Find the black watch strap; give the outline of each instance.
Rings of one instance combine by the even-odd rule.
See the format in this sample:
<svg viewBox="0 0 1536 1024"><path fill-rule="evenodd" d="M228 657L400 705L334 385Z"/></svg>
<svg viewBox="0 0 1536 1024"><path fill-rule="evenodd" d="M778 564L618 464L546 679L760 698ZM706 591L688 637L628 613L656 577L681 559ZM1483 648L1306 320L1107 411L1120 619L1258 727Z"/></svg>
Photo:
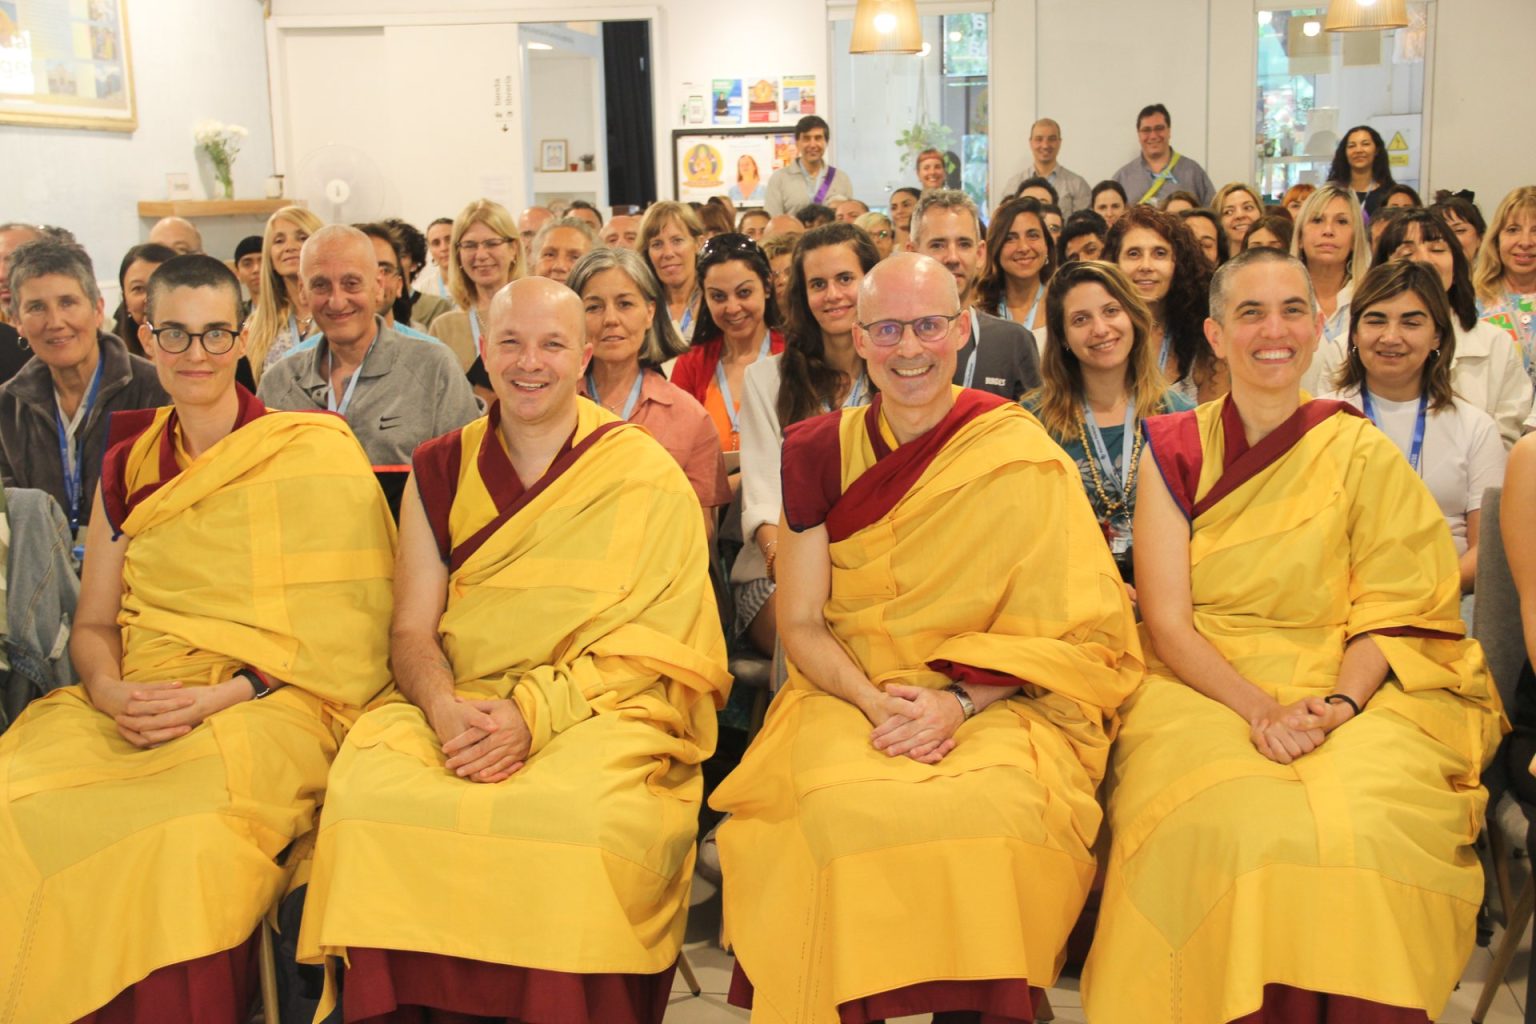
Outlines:
<svg viewBox="0 0 1536 1024"><path fill-rule="evenodd" d="M253 699L259 700L271 694L273 690L261 673L252 668L245 668L235 674L246 679L251 684L253 691Z"/></svg>

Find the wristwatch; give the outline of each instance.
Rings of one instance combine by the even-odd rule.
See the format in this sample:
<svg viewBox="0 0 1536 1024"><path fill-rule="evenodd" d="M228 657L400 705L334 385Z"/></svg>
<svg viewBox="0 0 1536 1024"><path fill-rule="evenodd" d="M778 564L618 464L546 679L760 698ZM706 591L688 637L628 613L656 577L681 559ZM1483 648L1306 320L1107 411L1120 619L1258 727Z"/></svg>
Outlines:
<svg viewBox="0 0 1536 1024"><path fill-rule="evenodd" d="M271 694L274 690L259 671L253 668L248 667L236 672L237 676L245 678L251 685L253 689L253 699L258 700Z"/></svg>
<svg viewBox="0 0 1536 1024"><path fill-rule="evenodd" d="M961 707L963 714L963 720L968 720L977 714L978 709L967 691L959 683L953 683L945 690L955 696Z"/></svg>

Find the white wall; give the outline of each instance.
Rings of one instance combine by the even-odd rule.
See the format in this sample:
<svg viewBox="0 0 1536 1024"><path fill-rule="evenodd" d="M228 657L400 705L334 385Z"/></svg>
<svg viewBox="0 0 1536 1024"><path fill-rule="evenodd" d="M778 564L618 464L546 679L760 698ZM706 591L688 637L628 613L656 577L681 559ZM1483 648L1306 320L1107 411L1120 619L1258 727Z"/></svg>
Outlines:
<svg viewBox="0 0 1536 1024"><path fill-rule="evenodd" d="M139 220L137 202L167 198L165 174L178 171L190 175L194 189L201 189L192 133L193 124L206 118L243 125L251 131L233 169L236 198L260 197L273 166L261 5L253 0L151 0L126 4L139 126L133 134L0 125L0 162L4 183L0 190L0 221L17 220L55 224L71 229L91 254L99 280L110 280L115 299L117 265L128 248L143 241L152 222ZM227 259L240 237L260 228L260 220L203 220L205 246Z"/></svg>

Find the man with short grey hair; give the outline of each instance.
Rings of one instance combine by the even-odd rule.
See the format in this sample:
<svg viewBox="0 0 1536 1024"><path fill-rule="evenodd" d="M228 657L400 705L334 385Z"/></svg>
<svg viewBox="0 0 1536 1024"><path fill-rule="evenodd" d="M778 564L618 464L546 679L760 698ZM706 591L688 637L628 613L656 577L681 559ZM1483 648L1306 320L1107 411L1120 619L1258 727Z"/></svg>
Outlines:
<svg viewBox="0 0 1536 1024"><path fill-rule="evenodd" d="M578 260L600 244L596 233L584 219L570 215L546 222L538 231L528 252L532 276L549 278L563 283Z"/></svg>
<svg viewBox="0 0 1536 1024"><path fill-rule="evenodd" d="M1075 211L1091 208L1091 189L1086 179L1056 162L1063 142L1059 123L1050 118L1040 118L1031 128L1029 142L1033 157L1032 167L1012 178L1004 192L1008 196L1015 195L1024 181L1032 177L1044 178L1056 191L1063 218L1070 217Z"/></svg>
<svg viewBox="0 0 1536 1024"><path fill-rule="evenodd" d="M331 410L345 417L375 468L408 466L416 446L459 427L480 415L479 405L453 353L444 345L403 337L377 314L382 279L370 237L347 225L328 225L306 240L300 255L300 278L311 299L311 312L323 335L312 349L293 352L270 367L262 377L258 396L271 408L300 411Z"/></svg>
<svg viewBox="0 0 1536 1024"><path fill-rule="evenodd" d="M936 259L953 275L962 306L970 308L970 338L959 353L953 383L984 390L1015 401L1040 383L1038 350L1032 333L1021 324L1004 320L976 308L976 287L986 262L986 248L976 204L964 191L953 189L925 190L913 214L909 249Z"/></svg>

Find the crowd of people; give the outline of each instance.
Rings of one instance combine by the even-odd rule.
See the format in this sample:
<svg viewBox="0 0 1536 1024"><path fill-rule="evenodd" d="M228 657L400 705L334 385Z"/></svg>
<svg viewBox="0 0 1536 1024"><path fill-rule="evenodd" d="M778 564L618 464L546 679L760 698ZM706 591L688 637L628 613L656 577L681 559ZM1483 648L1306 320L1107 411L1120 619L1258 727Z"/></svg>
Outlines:
<svg viewBox="0 0 1536 1024"><path fill-rule="evenodd" d="M1171 114L1154 104L1136 118L1140 155L1097 185L1061 165L1062 126L1043 118L1030 127L1031 162L989 211L950 183L945 153L920 154L913 187L861 201L818 116L795 125L798 154L739 209L730 195L611 213L584 202L514 211L482 198L430 223L327 224L299 204L282 208L225 260L206 253L195 225L167 217L120 260L121 305L109 315L91 261L66 228L0 223L0 476L7 492L43 492L59 509L80 580L68 651L77 683L39 696L0 738L0 1021L241 1020L255 993L263 921L275 922L284 1009L326 1021L660 1022L678 963L695 868L723 877L724 937L737 954L731 999L764 1021L865 1023L929 1012L938 1023L1034 1021L1093 888L1103 886L1081 991L1091 1021L1424 1023L1441 1012L1471 952L1484 880L1475 854L1489 765L1525 776L1503 734L1533 735L1536 705L1505 710L1466 623L1475 612L1481 503L1498 486L1528 652L1536 653L1536 548L1524 531L1536 488L1536 185L1513 189L1486 219L1472 195L1441 193L1431 205L1392 178L1383 139L1367 125L1347 131L1326 180L1269 200L1242 181L1220 187L1171 144ZM782 660L785 679L751 735L728 668L732 654Z"/></svg>

